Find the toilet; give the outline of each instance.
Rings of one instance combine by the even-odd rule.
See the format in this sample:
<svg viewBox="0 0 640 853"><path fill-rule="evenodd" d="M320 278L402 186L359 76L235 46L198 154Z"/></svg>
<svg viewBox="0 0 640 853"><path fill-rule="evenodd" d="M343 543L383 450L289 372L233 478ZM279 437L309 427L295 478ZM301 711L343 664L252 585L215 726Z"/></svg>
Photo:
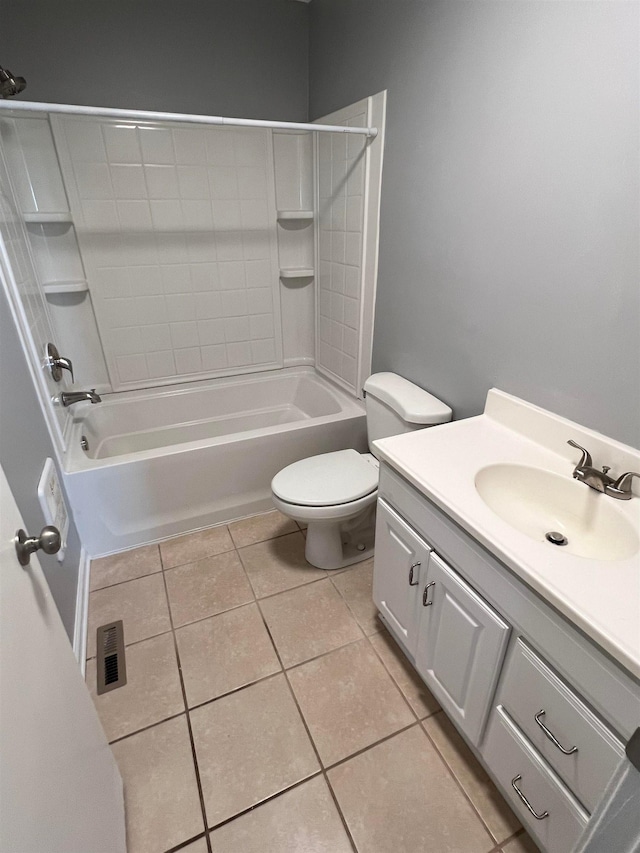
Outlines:
<svg viewBox="0 0 640 853"><path fill-rule="evenodd" d="M370 557L373 553L375 526L375 511L378 489L379 464L371 444L374 440L448 422L452 416L451 409L428 392L394 373L386 372L371 375L364 384L368 440L371 453L362 453L349 449L312 456L287 466L272 479L271 487L274 506L283 514L307 526L305 557L312 566L328 570L340 569Z"/></svg>

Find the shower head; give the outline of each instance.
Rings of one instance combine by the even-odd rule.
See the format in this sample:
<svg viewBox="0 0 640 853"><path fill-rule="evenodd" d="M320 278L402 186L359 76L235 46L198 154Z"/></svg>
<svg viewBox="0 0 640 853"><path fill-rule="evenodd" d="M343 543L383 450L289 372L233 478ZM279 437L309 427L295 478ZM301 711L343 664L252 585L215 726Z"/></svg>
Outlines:
<svg viewBox="0 0 640 853"><path fill-rule="evenodd" d="M26 85L26 80L22 77L16 77L8 70L0 66L0 98L6 98L16 95L25 89Z"/></svg>

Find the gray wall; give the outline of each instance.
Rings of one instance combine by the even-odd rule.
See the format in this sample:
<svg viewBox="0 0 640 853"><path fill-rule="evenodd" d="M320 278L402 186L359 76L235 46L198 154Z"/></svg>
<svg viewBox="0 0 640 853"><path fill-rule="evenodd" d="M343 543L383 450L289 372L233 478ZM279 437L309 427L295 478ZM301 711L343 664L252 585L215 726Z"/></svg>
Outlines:
<svg viewBox="0 0 640 853"><path fill-rule="evenodd" d="M4 291L0 288L0 461L25 523L29 535L38 535L45 522L37 496L37 486L47 457L55 458L54 450L39 405L36 394L11 316ZM71 521L64 561L59 563L56 557L39 552L39 558L69 638L73 641L77 581L81 546L75 527Z"/></svg>
<svg viewBox="0 0 640 853"><path fill-rule="evenodd" d="M488 388L497 387L636 446L640 438L640 353L638 175L639 125L638 78L638 31L640 4L617 2L485 2L390 0L313 0L310 9L310 112L312 119L385 88L390 90L382 198L379 284L374 341L374 370L394 370L423 385L452 405L458 418L480 413Z"/></svg>
<svg viewBox="0 0 640 853"><path fill-rule="evenodd" d="M19 99L25 100L287 120L307 119L308 74L308 5L288 0L0 0L0 62L14 73L25 77L29 85Z"/></svg>

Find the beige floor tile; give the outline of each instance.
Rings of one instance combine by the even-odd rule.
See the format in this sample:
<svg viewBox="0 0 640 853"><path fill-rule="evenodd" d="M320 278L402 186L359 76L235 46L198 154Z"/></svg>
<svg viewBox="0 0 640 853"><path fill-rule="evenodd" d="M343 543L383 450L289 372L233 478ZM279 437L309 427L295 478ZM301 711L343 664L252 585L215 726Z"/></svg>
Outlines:
<svg viewBox="0 0 640 853"><path fill-rule="evenodd" d="M539 849L538 847L527 833L523 833L502 846L503 853L539 853Z"/></svg>
<svg viewBox="0 0 640 853"><path fill-rule="evenodd" d="M285 516L277 510L276 510L233 522L228 525L233 540L237 548L244 547L276 537L298 531L298 527L295 521Z"/></svg>
<svg viewBox="0 0 640 853"><path fill-rule="evenodd" d="M91 561L90 584L90 590L95 590L157 572L162 570L158 545L149 545L97 559Z"/></svg>
<svg viewBox="0 0 640 853"><path fill-rule="evenodd" d="M359 853L486 853L494 843L420 727L415 726L331 769L328 776Z"/></svg>
<svg viewBox="0 0 640 853"><path fill-rule="evenodd" d="M165 572L169 600L174 626L176 627L208 617L254 600L253 593L236 551L231 551L176 568Z"/></svg>
<svg viewBox="0 0 640 853"><path fill-rule="evenodd" d="M293 588L327 576L325 571L314 567L307 563L304 556L305 540L301 532L297 532L243 548L238 550L257 597L260 598Z"/></svg>
<svg viewBox="0 0 640 853"><path fill-rule="evenodd" d="M190 714L208 822L210 827L221 822L317 772L319 766L310 741L283 674L276 676L197 708Z"/></svg>
<svg viewBox="0 0 640 853"><path fill-rule="evenodd" d="M96 695L96 661L88 661L86 679L108 740L112 741L185 711L174 645L173 634L167 633L130 646L126 650L127 683L121 687L101 695Z"/></svg>
<svg viewBox="0 0 640 853"><path fill-rule="evenodd" d="M184 847L180 848L179 853L208 853L208 849L206 839L203 837L199 839Z"/></svg>
<svg viewBox="0 0 640 853"><path fill-rule="evenodd" d="M365 634L370 635L376 633L382 629L382 625L378 618L377 609L372 599L373 571L373 560L369 559L351 570L330 578L346 602Z"/></svg>
<svg viewBox="0 0 640 853"><path fill-rule="evenodd" d="M331 650L362 637L362 633L341 597L329 580L325 579L313 584L285 592L261 601L260 605L272 637L284 666L289 667Z"/></svg>
<svg viewBox="0 0 640 853"><path fill-rule="evenodd" d="M163 576L160 572L90 593L87 646L87 658L94 657L96 648L96 629L100 626L116 620L123 620L125 645L166 632L171 629Z"/></svg>
<svg viewBox="0 0 640 853"><path fill-rule="evenodd" d="M190 707L202 703L279 671L281 667L257 606L250 604L178 629L176 633L187 700Z"/></svg>
<svg viewBox="0 0 640 853"><path fill-rule="evenodd" d="M423 722L425 729L481 816L495 840L498 844L508 838L521 827L520 822L445 714L441 712L429 718Z"/></svg>
<svg viewBox="0 0 640 853"><path fill-rule="evenodd" d="M396 683L404 694L417 716L421 719L438 711L440 707L437 701L386 629L384 627L380 632L369 639Z"/></svg>
<svg viewBox="0 0 640 853"><path fill-rule="evenodd" d="M414 716L384 668L365 639L337 650L294 669L289 672L290 682L324 765L328 766L415 722Z"/></svg>
<svg viewBox="0 0 640 853"><path fill-rule="evenodd" d="M232 550L234 545L226 525L214 527L177 537L160 543L160 550L164 569L171 568L198 561L210 556L217 555Z"/></svg>
<svg viewBox="0 0 640 853"><path fill-rule="evenodd" d="M210 839L213 853L300 853L352 853L352 848L326 783L320 775L281 795L211 833Z"/></svg>
<svg viewBox="0 0 640 853"><path fill-rule="evenodd" d="M113 744L112 749L122 775L124 784L128 853L148 853L167 850L201 833L204 828L186 719L184 714Z"/></svg>

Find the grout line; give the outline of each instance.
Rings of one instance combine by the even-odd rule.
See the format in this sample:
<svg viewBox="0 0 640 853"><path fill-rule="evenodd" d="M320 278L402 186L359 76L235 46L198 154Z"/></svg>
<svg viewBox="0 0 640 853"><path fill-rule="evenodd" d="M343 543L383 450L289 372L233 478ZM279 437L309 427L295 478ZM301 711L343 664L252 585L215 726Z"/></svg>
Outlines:
<svg viewBox="0 0 640 853"><path fill-rule="evenodd" d="M281 669L239 686L219 695L189 707L191 712L233 695L248 688L256 685L282 674L285 672Z"/></svg>
<svg viewBox="0 0 640 853"><path fill-rule="evenodd" d="M376 636L386 631L386 629L383 622L381 622L383 629L375 634L367 636L370 646L394 684L402 695L406 703L416 718L419 723L438 713L442 710L440 707L436 710L421 717L418 712L413 707L400 684L394 676L375 646L371 641L371 637Z"/></svg>
<svg viewBox="0 0 640 853"><path fill-rule="evenodd" d="M362 636L341 645L299 662L295 663L283 668L284 672L289 672L312 662L328 656L335 652L361 642L368 638Z"/></svg>
<svg viewBox="0 0 640 853"><path fill-rule="evenodd" d="M145 637L141 639L126 643L125 644L125 649L129 648L159 637L168 634L172 633L172 629L168 629L170 630L165 631ZM90 656L92 657L87 657L86 661L88 662L96 659L96 655Z"/></svg>
<svg viewBox="0 0 640 853"><path fill-rule="evenodd" d="M299 787L322 774L320 769L310 775L275 793L270 795L233 815L208 828L208 832L212 833L242 817L262 806Z"/></svg>
<svg viewBox="0 0 640 853"><path fill-rule="evenodd" d="M110 746L123 741L129 738L169 721L176 719L186 713L181 710L178 714L173 714L155 722L131 732L109 741Z"/></svg>
<svg viewBox="0 0 640 853"><path fill-rule="evenodd" d="M498 842L491 832L486 822L469 794L455 773L453 769L446 760L443 753L439 749L435 741L421 722L420 727L442 762L456 785L463 795L480 821L483 827L488 834L491 841L499 848L503 842Z"/></svg>
<svg viewBox="0 0 640 853"><path fill-rule="evenodd" d="M286 533L277 533L264 539L260 539L243 545L237 545L230 530L231 537L234 542L234 547L239 550L266 543L275 539L279 539L289 535L293 535L302 532L298 529L285 532Z"/></svg>
<svg viewBox="0 0 640 853"><path fill-rule="evenodd" d="M185 714L191 748L195 774L203 822L208 853L211 853L211 846L207 828L206 810L193 732L190 716L183 676L179 650L174 628L166 579L163 572L163 579L171 627L180 683L185 710Z"/></svg>
<svg viewBox="0 0 640 853"><path fill-rule="evenodd" d="M401 688L386 666L382 658L378 653L375 647L367 635L366 639L371 650L376 658L380 663L384 671L394 686L400 694L403 700L416 720L420 723L420 718Z"/></svg>
<svg viewBox="0 0 640 853"><path fill-rule="evenodd" d="M208 832L203 832L169 849L164 853L177 853L182 850L189 845L203 838L208 842Z"/></svg>
<svg viewBox="0 0 640 853"><path fill-rule="evenodd" d="M389 734L334 762L326 766L326 771L328 772L338 767L393 738L411 729L420 725L419 721L415 720L412 722Z"/></svg>
<svg viewBox="0 0 640 853"><path fill-rule="evenodd" d="M283 673L291 696L297 710L315 754L324 780L329 790L344 828L345 832L354 852L358 853L355 843L347 824L346 819L341 809L330 784L322 761L306 720L291 684L286 670L285 670L279 653L259 604L257 605L266 630L273 645L277 657L283 669Z"/></svg>
<svg viewBox="0 0 640 853"><path fill-rule="evenodd" d="M142 574L136 577L114 582L114 583L103 586L90 589L90 594L121 586L124 584L128 583L158 574L162 574L162 568L160 568L150 572Z"/></svg>
<svg viewBox="0 0 640 853"><path fill-rule="evenodd" d="M163 573L169 572L189 566L197 565L199 563L218 557L225 555L237 550L234 544L232 547L196 558L179 564L165 567L161 556L162 569Z"/></svg>

